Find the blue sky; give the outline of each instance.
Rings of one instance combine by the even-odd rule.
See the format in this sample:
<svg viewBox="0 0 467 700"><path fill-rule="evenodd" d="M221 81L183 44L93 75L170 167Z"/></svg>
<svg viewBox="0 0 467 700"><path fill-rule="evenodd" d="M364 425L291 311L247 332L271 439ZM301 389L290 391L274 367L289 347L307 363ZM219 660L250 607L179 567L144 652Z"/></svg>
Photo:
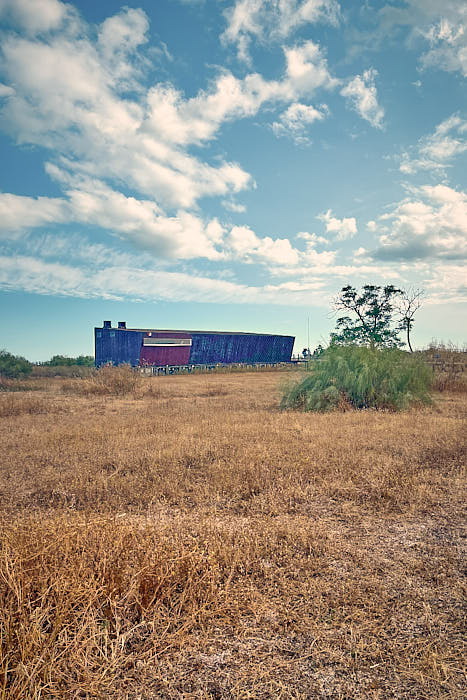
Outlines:
<svg viewBox="0 0 467 700"><path fill-rule="evenodd" d="M189 328L287 333L297 336L296 350L306 346L309 317L311 347L326 341L336 321L330 312L331 300L343 285L385 284L426 289L426 299L416 321L413 340L419 348L435 338L462 344L467 338L467 191L467 5L459 0L395 0L339 3L335 0L144 0L123 4L116 1L0 0L0 346L36 361L58 354L92 353L92 328L104 319L126 320L129 327Z"/></svg>

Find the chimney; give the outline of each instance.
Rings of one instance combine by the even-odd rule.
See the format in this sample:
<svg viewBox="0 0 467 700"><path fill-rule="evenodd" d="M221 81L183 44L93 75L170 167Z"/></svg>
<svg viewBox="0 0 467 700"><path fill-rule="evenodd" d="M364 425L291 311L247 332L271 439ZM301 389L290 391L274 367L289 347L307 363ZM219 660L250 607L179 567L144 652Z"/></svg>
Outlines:
<svg viewBox="0 0 467 700"><path fill-rule="evenodd" d="M121 329L126 329L126 321L119 321L118 324L118 328Z"/></svg>
<svg viewBox="0 0 467 700"><path fill-rule="evenodd" d="M104 321L103 324L103 328L110 328L112 327L111 322L112 321Z"/></svg>

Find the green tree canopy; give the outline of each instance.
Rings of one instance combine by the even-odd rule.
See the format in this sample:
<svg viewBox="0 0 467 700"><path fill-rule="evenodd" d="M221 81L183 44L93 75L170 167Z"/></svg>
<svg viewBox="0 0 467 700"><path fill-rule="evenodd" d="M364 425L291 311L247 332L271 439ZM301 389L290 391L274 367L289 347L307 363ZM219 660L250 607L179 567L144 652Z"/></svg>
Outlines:
<svg viewBox="0 0 467 700"><path fill-rule="evenodd" d="M334 302L335 311L346 311L346 315L338 317L336 324L336 329L331 335L331 344L354 344L375 347L397 347L403 344L399 337L401 327L399 319L394 317L397 299L403 295L403 290L399 289L392 285L383 286L365 285L360 292L350 285L343 287Z"/></svg>
<svg viewBox="0 0 467 700"><path fill-rule="evenodd" d="M4 350L0 350L0 375L9 378L20 378L28 376L32 370L32 364L23 357L14 355Z"/></svg>
<svg viewBox="0 0 467 700"><path fill-rule="evenodd" d="M54 355L51 359L43 363L44 366L76 366L74 365L83 366L94 366L94 357L81 355L77 357L71 357L60 355Z"/></svg>

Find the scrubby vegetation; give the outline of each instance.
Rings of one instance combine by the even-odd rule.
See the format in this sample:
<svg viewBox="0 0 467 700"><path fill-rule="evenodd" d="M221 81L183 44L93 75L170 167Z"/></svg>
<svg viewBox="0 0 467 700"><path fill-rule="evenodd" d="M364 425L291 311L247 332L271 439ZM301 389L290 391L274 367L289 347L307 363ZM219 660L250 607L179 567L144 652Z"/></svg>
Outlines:
<svg viewBox="0 0 467 700"><path fill-rule="evenodd" d="M58 366L62 367L65 366L77 366L94 367L94 356L90 355L80 355L76 357L72 357L61 355L54 355L51 359L40 364L43 366L57 367Z"/></svg>
<svg viewBox="0 0 467 700"><path fill-rule="evenodd" d="M18 378L23 378L29 375L32 370L32 364L22 356L16 356L4 350L0 350L0 378L4 377L9 379Z"/></svg>
<svg viewBox="0 0 467 700"><path fill-rule="evenodd" d="M431 399L430 392L433 379L432 369L422 359L395 348L375 348L353 345L336 346L332 345L324 351L319 360L310 363L305 377L287 387L282 400L282 407L302 408L307 411L325 411L338 408L379 409L400 410L416 403L427 404Z"/></svg>
<svg viewBox="0 0 467 700"><path fill-rule="evenodd" d="M433 388L437 391L446 391L458 393L463 393L467 392L467 349L459 347L451 343L445 343L435 340L430 343L427 349L417 352L418 356L422 359L432 368L434 376L433 383Z"/></svg>
<svg viewBox="0 0 467 700"><path fill-rule="evenodd" d="M409 412L358 412L314 414L278 410L277 372L140 378L138 390L116 396L112 379L111 392L93 393L71 391L70 386L87 386L88 379L36 379L38 392L0 393L0 696L6 700L29 698L317 698L455 698L464 696L462 541L465 495L464 471L464 394L437 394L436 405Z"/></svg>
<svg viewBox="0 0 467 700"><path fill-rule="evenodd" d="M76 357L71 357L60 355L54 355L50 360L34 365L32 373L34 377L62 377L67 378L86 377L90 377L94 371L94 357L81 355Z"/></svg>

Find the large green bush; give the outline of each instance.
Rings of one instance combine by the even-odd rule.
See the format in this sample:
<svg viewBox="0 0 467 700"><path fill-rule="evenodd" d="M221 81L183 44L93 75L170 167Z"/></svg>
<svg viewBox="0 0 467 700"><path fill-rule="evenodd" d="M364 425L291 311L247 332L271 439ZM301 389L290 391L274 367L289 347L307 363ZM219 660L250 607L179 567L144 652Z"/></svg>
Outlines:
<svg viewBox="0 0 467 700"><path fill-rule="evenodd" d="M430 403L431 396L432 371L422 359L395 348L378 349L353 345L332 346L325 350L320 359L312 363L304 378L285 389L281 406L285 408L293 407L308 411L325 411L332 410L340 406L350 406L360 409L369 408L399 410L416 403Z"/></svg>
<svg viewBox="0 0 467 700"><path fill-rule="evenodd" d="M32 364L23 357L14 355L4 350L0 350L0 376L11 378L20 378L28 376L32 370Z"/></svg>

